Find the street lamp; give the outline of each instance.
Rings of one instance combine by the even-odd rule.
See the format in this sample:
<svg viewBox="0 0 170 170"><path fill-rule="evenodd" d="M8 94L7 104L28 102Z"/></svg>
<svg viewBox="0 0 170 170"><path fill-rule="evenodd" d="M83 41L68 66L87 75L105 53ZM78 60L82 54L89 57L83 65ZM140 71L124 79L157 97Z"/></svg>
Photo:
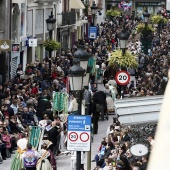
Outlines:
<svg viewBox="0 0 170 170"><path fill-rule="evenodd" d="M159 39L160 37L161 32L162 28L162 24L161 21L159 21L158 25L158 29ZM161 11L159 11L158 10L157 15L162 15Z"/></svg>
<svg viewBox="0 0 170 170"><path fill-rule="evenodd" d="M71 89L69 90L79 92L79 97L78 104L79 102L78 109L78 114L81 115L81 110L83 95L83 79L85 71L83 68L78 65L76 65L76 64L72 66L69 71L69 77L70 87ZM77 151L76 160L76 170L80 170L81 168L81 151Z"/></svg>
<svg viewBox="0 0 170 170"><path fill-rule="evenodd" d="M89 53L87 53L84 49L83 51L83 46L78 46L79 49L74 53L74 58L79 61L79 65L84 69L86 70L87 69L88 61L88 60L90 57Z"/></svg>
<svg viewBox="0 0 170 170"><path fill-rule="evenodd" d="M144 32L144 38L143 36L145 43L144 48L145 46L144 50L145 49L144 51L145 55L145 63L146 61L146 56L148 53L148 37L149 35L148 34L147 27L150 15L150 13L148 13L147 9L143 14L145 26L145 32L144 30L145 34Z"/></svg>
<svg viewBox="0 0 170 170"><path fill-rule="evenodd" d="M118 36L120 43L120 47L122 50L122 55L124 55L127 47L127 42L129 37L129 33L127 31L126 33L125 25L124 23L124 27L122 31Z"/></svg>
<svg viewBox="0 0 170 170"><path fill-rule="evenodd" d="M147 24L149 20L150 14L147 10L143 13L144 21L144 23Z"/></svg>
<svg viewBox="0 0 170 170"><path fill-rule="evenodd" d="M49 17L46 21L47 27L48 32L49 30L49 37L51 41L52 39L52 32L55 28L56 19L54 18L53 17L53 11L51 11L51 15ZM51 57L52 51L49 51L49 75L51 78Z"/></svg>
<svg viewBox="0 0 170 170"><path fill-rule="evenodd" d="M87 88L88 89L89 84L90 72L92 68L93 67L87 66L87 70L83 79L83 87Z"/></svg>
<svg viewBox="0 0 170 170"><path fill-rule="evenodd" d="M95 1L93 1L93 5L91 7L91 12L93 17L93 27L95 22L94 21L95 21L95 17L98 11L98 8L96 4L95 5Z"/></svg>
<svg viewBox="0 0 170 170"><path fill-rule="evenodd" d="M71 91L81 91L83 86L83 79L85 71L83 68L78 65L77 66L76 64L72 66L69 71L69 79Z"/></svg>

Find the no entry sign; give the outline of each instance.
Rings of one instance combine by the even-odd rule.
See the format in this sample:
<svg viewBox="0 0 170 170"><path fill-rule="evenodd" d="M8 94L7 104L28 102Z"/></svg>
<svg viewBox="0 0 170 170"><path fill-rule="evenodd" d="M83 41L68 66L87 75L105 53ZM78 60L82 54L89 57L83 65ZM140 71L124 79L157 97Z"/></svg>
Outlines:
<svg viewBox="0 0 170 170"><path fill-rule="evenodd" d="M67 145L67 150L74 151L90 151L90 145L91 127L91 116L73 115L69 115L68 118L68 131L67 138L68 136Z"/></svg>
<svg viewBox="0 0 170 170"><path fill-rule="evenodd" d="M117 71L116 78L115 76L116 82L120 85L127 85L129 83L130 79L130 74L128 72L124 71L119 71L118 73Z"/></svg>

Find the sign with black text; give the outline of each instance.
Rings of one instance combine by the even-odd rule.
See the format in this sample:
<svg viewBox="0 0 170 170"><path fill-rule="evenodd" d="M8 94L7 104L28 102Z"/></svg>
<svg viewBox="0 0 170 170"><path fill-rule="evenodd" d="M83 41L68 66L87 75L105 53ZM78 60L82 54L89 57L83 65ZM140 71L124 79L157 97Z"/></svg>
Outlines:
<svg viewBox="0 0 170 170"><path fill-rule="evenodd" d="M130 79L130 74L127 72L122 70L122 71L117 72L116 77L115 76L116 82L120 85L127 85L129 83Z"/></svg>

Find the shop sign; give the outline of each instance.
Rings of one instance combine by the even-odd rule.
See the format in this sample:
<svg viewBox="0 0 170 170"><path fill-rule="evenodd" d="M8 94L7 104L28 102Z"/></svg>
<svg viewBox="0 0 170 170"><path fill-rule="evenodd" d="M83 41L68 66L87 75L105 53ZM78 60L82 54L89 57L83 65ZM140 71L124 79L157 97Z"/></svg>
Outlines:
<svg viewBox="0 0 170 170"><path fill-rule="evenodd" d="M0 51L11 51L11 40L0 40Z"/></svg>
<svg viewBox="0 0 170 170"><path fill-rule="evenodd" d="M92 39L96 39L97 37L97 27L95 26L91 26L89 29L89 38Z"/></svg>
<svg viewBox="0 0 170 170"><path fill-rule="evenodd" d="M12 46L12 51L15 52L19 52L20 50L20 44L18 43L13 43Z"/></svg>
<svg viewBox="0 0 170 170"><path fill-rule="evenodd" d="M162 3L158 2L136 2L136 6L162 6Z"/></svg>
<svg viewBox="0 0 170 170"><path fill-rule="evenodd" d="M37 47L37 39L29 39L29 47Z"/></svg>

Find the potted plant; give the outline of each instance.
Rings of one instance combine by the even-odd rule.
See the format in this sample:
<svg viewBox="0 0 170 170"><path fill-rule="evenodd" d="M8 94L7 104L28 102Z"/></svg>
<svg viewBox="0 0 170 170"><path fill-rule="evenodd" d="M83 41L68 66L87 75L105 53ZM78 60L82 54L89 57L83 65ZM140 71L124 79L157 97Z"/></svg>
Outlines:
<svg viewBox="0 0 170 170"><path fill-rule="evenodd" d="M54 40L48 39L46 39L43 44L45 48L47 51L51 51L58 50L60 47L60 43Z"/></svg>
<svg viewBox="0 0 170 170"><path fill-rule="evenodd" d="M160 15L154 15L156 16L152 16L151 19L151 20L153 24L157 24L162 23L160 24L165 24L169 21L167 19Z"/></svg>
<svg viewBox="0 0 170 170"><path fill-rule="evenodd" d="M111 53L111 56L109 60L108 59L109 63L109 66L118 67L134 68L137 68L138 64L139 63L135 60L135 56L130 53L130 51L126 51L124 55L122 55L122 51L120 49L118 50L117 50Z"/></svg>
<svg viewBox="0 0 170 170"><path fill-rule="evenodd" d="M117 10L109 9L111 10L107 10L106 13L107 16L115 17L116 16L120 16L121 13Z"/></svg>
<svg viewBox="0 0 170 170"><path fill-rule="evenodd" d="M145 25L144 23L141 23L136 26L137 33L139 33L143 35L148 35L152 33L153 31L154 33L154 29L151 24L149 24Z"/></svg>

